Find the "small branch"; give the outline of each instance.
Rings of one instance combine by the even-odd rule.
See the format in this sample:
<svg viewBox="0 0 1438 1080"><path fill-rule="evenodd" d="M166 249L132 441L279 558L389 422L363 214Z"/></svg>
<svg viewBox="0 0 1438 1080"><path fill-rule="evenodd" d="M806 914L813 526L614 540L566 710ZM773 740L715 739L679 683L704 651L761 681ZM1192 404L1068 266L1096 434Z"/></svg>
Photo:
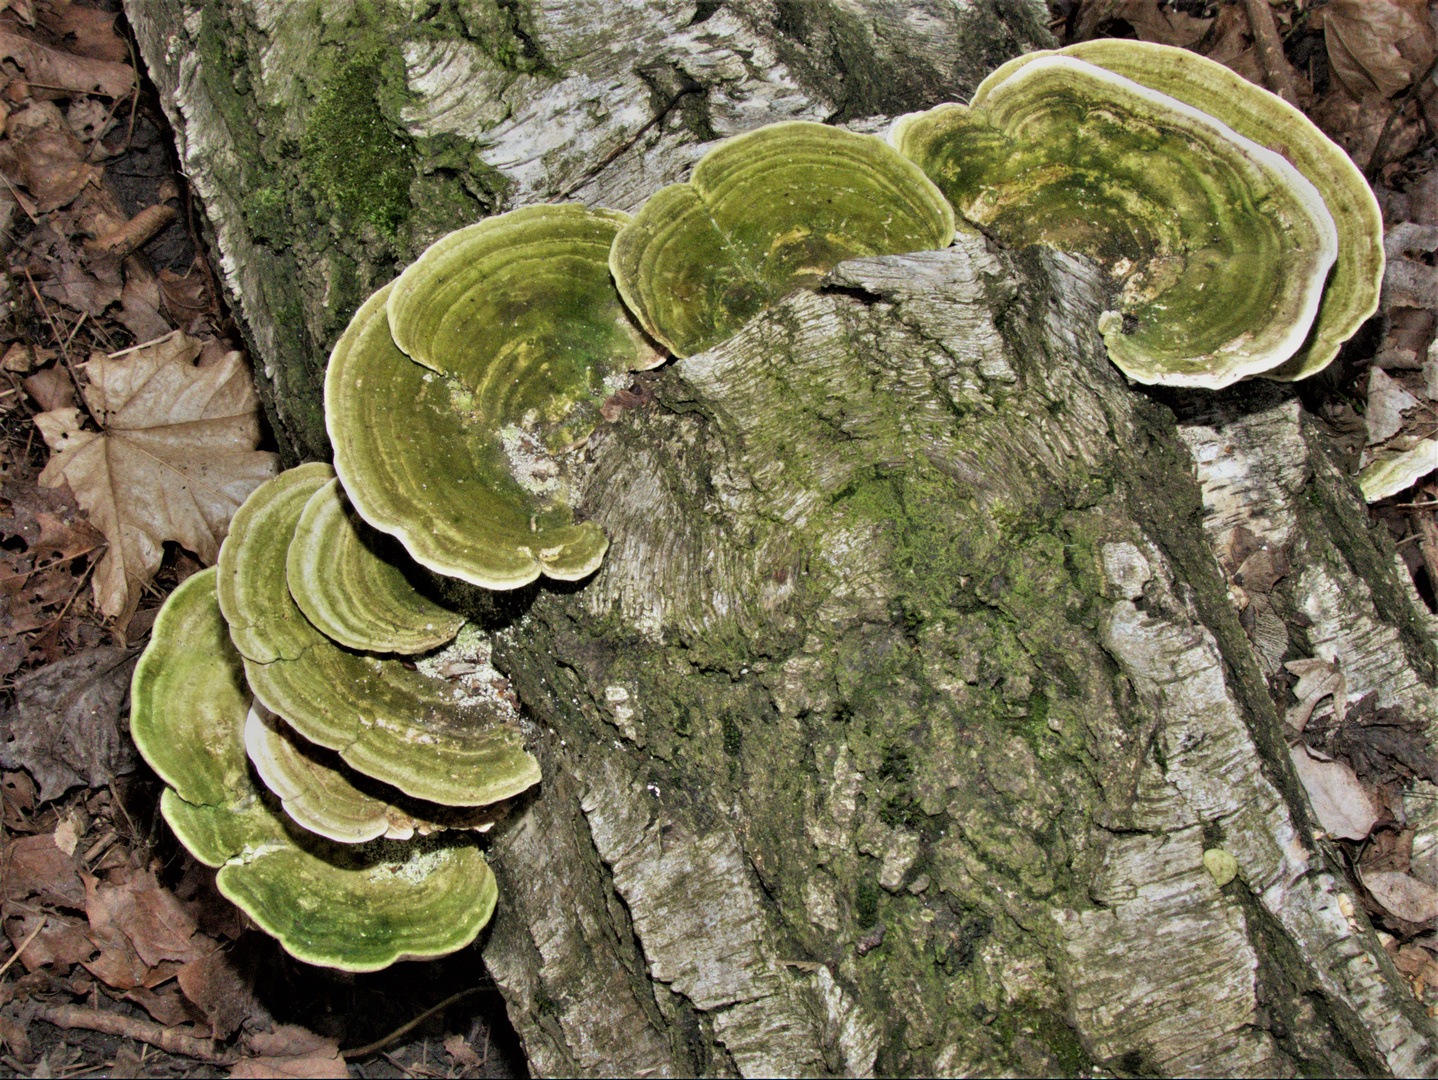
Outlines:
<svg viewBox="0 0 1438 1080"><path fill-rule="evenodd" d="M213 1040L189 1035L153 1022L79 1006L60 1005L43 1008L36 1014L37 1018L61 1028L90 1030L122 1037L151 1045L172 1054L193 1058L215 1064L233 1064L236 1058L215 1052Z"/></svg>
<svg viewBox="0 0 1438 1080"><path fill-rule="evenodd" d="M1298 97L1291 70L1283 51L1283 45L1269 0L1244 0L1249 23L1254 35L1255 45L1268 87L1293 106L1298 107Z"/></svg>
<svg viewBox="0 0 1438 1080"><path fill-rule="evenodd" d="M142 210L113 232L101 238L86 241L84 245L87 250L109 255L118 259L125 259L146 243L177 217L177 211L166 204L158 203Z"/></svg>

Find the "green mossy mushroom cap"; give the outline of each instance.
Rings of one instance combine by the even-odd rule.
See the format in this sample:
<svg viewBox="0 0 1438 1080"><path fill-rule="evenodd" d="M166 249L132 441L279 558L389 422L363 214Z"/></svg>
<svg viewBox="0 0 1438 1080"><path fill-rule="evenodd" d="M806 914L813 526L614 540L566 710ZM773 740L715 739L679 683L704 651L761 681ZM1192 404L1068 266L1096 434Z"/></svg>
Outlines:
<svg viewBox="0 0 1438 1080"><path fill-rule="evenodd" d="M195 805L223 804L244 786L247 767L244 758L242 728L250 697L240 656L230 643L226 625L215 599L216 569L210 568L187 578L168 598L153 624L151 640L137 664L131 683L131 734L139 750L158 776L184 800ZM177 738L176 725L183 725L185 738ZM218 863L197 853L210 866Z"/></svg>
<svg viewBox="0 0 1438 1080"><path fill-rule="evenodd" d="M168 785L161 799L162 814L180 839L198 860L217 868L219 890L301 961L353 971L378 970L398 960L442 956L471 943L491 917L498 893L493 875L471 840L448 840L404 845L384 842L345 849L303 832L287 820L253 784L241 735L249 700L240 676L241 660L230 639L216 595L216 569L191 576L170 596L156 621L151 643L138 663L132 685L132 729L142 753Z"/></svg>
<svg viewBox="0 0 1438 1080"><path fill-rule="evenodd" d="M244 727L244 745L250 761L265 786L281 800L286 816L307 830L339 843L356 844L382 838L402 840L447 829L488 830L497 818L494 808L450 808L420 803L347 768L336 754L302 741L281 719L257 703L249 711Z"/></svg>
<svg viewBox="0 0 1438 1080"><path fill-rule="evenodd" d="M407 575L405 565L414 566L394 539L379 535L353 513L336 478L318 488L305 505L286 556L286 576L291 596L311 623L332 640L351 649L406 654L423 652L453 639L463 622L463 616L440 606L418 590Z"/></svg>
<svg viewBox="0 0 1438 1080"><path fill-rule="evenodd" d="M970 108L978 108L991 90L1032 60L1051 55L1067 55L1099 66L1193 106L1223 122L1239 134L1282 155L1317 188L1335 222L1339 237L1337 257L1307 341L1291 358L1278 367L1261 373L1266 378L1290 381L1310 376L1328 366L1342 344L1377 310L1385 264L1381 212L1371 187L1346 153L1294 106L1221 64L1183 48L1123 39L1100 39L1072 45L1056 53L1037 52L1018 57L997 69L976 89Z"/></svg>
<svg viewBox="0 0 1438 1080"><path fill-rule="evenodd" d="M355 508L371 525L398 538L416 561L436 572L491 589L512 589L544 576L578 581L598 568L608 544L597 524L574 521L571 494L577 449L599 421L601 404L632 371L653 367L664 359L635 327L608 275L608 248L627 215L572 206L540 206L493 217L440 239L399 277L363 304L332 351L325 387L326 419L341 483Z"/></svg>
<svg viewBox="0 0 1438 1080"><path fill-rule="evenodd" d="M286 578L287 549L296 524L311 496L334 477L327 465L305 465L285 473L257 489L235 514L218 563L217 592L233 643L243 658L246 681L256 698L308 740L336 752L348 766L420 800L452 806L484 805L514 796L539 781L538 763L523 749L520 734L484 703L465 701L456 687L413 670L398 660L346 650L322 634L304 616L291 597Z"/></svg>
<svg viewBox="0 0 1438 1080"><path fill-rule="evenodd" d="M1120 310L1106 312L1099 325L1114 364L1138 382L1216 388L1281 365L1304 347L1337 252L1337 230L1319 191L1286 160L1197 108L1097 65L1067 55L1049 54L1011 62L985 82L974 106L948 105L898 120L890 136L897 147L926 170L965 219L1018 246L1037 243L1098 258L1123 285Z"/></svg>
<svg viewBox="0 0 1438 1080"><path fill-rule="evenodd" d="M700 160L689 181L657 191L615 239L610 262L619 291L646 331L680 356L692 355L733 335L751 317L796 289L815 285L838 263L846 259L947 247L954 235L953 210L924 173L876 138L810 122L794 121L770 125L725 141Z"/></svg>

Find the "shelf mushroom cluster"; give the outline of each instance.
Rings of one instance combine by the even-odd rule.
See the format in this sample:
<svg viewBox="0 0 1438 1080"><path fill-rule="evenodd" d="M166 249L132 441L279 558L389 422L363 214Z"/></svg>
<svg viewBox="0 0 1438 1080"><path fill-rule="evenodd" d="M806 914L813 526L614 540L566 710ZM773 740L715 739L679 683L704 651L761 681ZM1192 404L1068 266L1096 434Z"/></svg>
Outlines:
<svg viewBox="0 0 1438 1080"><path fill-rule="evenodd" d="M1121 287L1118 307L1103 314L1100 325L1111 360L1130 378L1143 383L1218 389L1253 375L1285 380L1303 379L1329 365L1339 347L1376 310L1384 265L1381 216L1371 189L1346 154L1291 105L1213 61L1181 49L1135 41L1101 40L1022 56L1000 67L981 83L969 106L952 104L898 118L890 141L934 178L965 221L1012 245L1040 244L1088 255L1104 264Z"/></svg>
<svg viewBox="0 0 1438 1080"><path fill-rule="evenodd" d="M399 658L440 648L464 621L414 588L419 568L489 590L513 589L543 576L577 582L600 566L608 541L595 523L574 518L586 441L633 372L722 343L755 315L797 289L816 286L843 259L945 248L958 228L983 230L1009 245L1041 243L1090 255L1110 268L1121 304L1100 323L1112 360L1135 380L1215 388L1252 374L1298 379L1323 367L1374 308L1382 269L1381 227L1371 193L1345 156L1294 110L1209 61L1178 50L1130 42L1100 42L1017 58L983 82L970 106L948 105L898 120L890 141L806 122L778 123L718 144L687 181L658 191L634 216L570 205L525 207L448 234L361 306L331 352L324 395L335 466L303 465L261 487L235 516L217 568L190 578L167 602L134 678L132 727L138 746L168 786L161 809L186 847L219 871L220 888L300 959L358 971L454 950L474 939L495 905L495 882L473 842L500 803L535 784L540 772L513 722Z"/></svg>
<svg viewBox="0 0 1438 1080"><path fill-rule="evenodd" d="M536 760L524 750L518 730L496 706L419 671L399 657L449 641L463 620L419 593L368 530L347 512L328 465L312 464L288 471L258 488L235 515L217 566L188 578L165 603L133 679L131 730L138 747L166 784L161 813L196 859L218 868L219 889L301 960L352 970L377 970L399 959L440 956L473 941L493 908L497 888L472 835L492 825L494 805L531 787L540 777Z"/></svg>

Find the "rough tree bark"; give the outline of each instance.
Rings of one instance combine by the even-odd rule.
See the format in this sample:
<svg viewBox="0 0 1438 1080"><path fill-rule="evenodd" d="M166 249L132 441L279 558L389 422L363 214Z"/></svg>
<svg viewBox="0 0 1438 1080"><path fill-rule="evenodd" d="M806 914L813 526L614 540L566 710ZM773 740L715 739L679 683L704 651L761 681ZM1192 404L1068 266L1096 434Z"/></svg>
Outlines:
<svg viewBox="0 0 1438 1080"><path fill-rule="evenodd" d="M591 438L592 468L582 507L613 539L603 569L580 587L527 589L495 649L528 711L546 779L492 849L503 900L483 950L535 1072L548 1074L1055 1073L1434 1074L1434 1026L1394 973L1305 807L1266 680L1284 657L1340 659L1350 692L1435 720L1435 627L1290 387L1261 384L1207 397L1168 398L1131 388L1107 362L1094 328L1106 284L1085 262L962 240L950 251L845 264L818 293L795 296L719 347L641 378L640 403ZM877 129L890 114L959 98L1004 57L1044 42L1037 3L611 4L461 3L369 5L157 0L130 5L131 18L209 215L232 301L250 333L278 437L294 458L324 455L314 396L325 348L361 297L437 234L484 213L564 195L629 210L696 160L708 140L793 115ZM1256 648L1235 614L1221 560L1238 526L1286 553L1292 565ZM1241 872L1220 889L1201 861L1210 847L1234 854ZM326 140L375 156L356 174ZM668 105L636 146L593 171Z"/></svg>

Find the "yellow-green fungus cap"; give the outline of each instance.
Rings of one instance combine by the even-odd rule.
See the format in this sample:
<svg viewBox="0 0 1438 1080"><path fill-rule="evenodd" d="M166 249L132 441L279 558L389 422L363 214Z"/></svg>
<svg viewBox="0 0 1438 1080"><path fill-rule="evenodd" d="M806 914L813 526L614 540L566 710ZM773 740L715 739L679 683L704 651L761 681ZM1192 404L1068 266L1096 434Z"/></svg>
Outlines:
<svg viewBox="0 0 1438 1080"><path fill-rule="evenodd" d="M688 182L667 187L654 194L616 238L610 262L620 293L648 332L680 356L692 355L732 336L749 318L797 289L816 285L836 264L846 259L942 248L953 242L953 209L923 173L877 138L811 122L793 121L770 125L724 141L700 160Z"/></svg>
<svg viewBox="0 0 1438 1080"><path fill-rule="evenodd" d="M328 639L308 621L294 602L286 583L287 550L297 522L311 496L333 477L327 465L306 465L285 473L257 489L236 512L218 564L217 593L233 642L244 659L245 677L255 697L308 740L335 751L348 766L420 800L454 806L484 805L514 796L539 780L538 762L523 749L521 735L487 703L467 701L459 687L407 667L402 661L349 650Z"/></svg>

